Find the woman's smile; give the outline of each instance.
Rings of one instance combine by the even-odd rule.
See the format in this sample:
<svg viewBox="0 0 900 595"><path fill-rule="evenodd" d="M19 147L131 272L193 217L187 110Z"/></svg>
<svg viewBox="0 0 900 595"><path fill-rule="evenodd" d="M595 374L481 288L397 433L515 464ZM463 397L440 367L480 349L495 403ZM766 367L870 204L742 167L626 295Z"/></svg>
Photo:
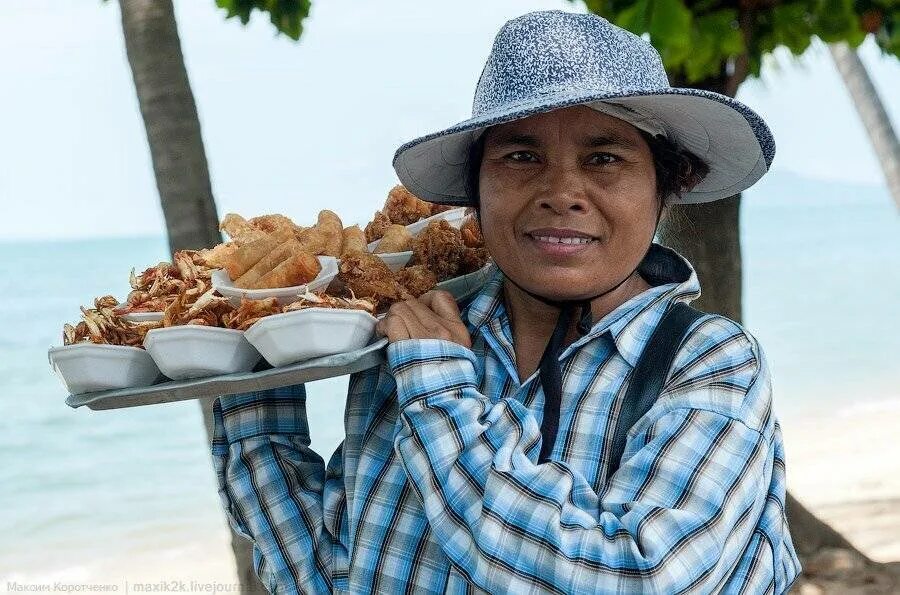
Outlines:
<svg viewBox="0 0 900 595"><path fill-rule="evenodd" d="M599 239L589 234L569 228L545 227L531 230L522 235L526 244L531 250L535 250L541 254L554 257L563 257L580 255L589 251L599 244Z"/></svg>

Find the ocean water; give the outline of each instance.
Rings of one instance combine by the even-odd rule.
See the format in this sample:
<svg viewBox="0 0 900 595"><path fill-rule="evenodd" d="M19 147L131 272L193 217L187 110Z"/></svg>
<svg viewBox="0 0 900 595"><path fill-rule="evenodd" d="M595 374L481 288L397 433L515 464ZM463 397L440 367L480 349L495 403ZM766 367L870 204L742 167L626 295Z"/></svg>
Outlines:
<svg viewBox="0 0 900 595"><path fill-rule="evenodd" d="M125 568L153 554L165 554L173 565L204 557L226 569L229 564L226 535L200 414L196 402L107 411L72 410L64 404L66 393L47 365L46 348L60 343L62 323L78 319L78 306L109 292L121 298L128 292L128 272L167 258L163 238L129 238L108 240L0 244L0 459L3 475L0 491L0 577L81 579L115 575L110 566ZM900 216L884 192L863 196L757 200L745 199L742 222L744 260L745 324L760 339L774 372L778 414L787 420L900 396L900 315ZM308 400L314 447L326 460L341 440L345 378L311 383Z"/></svg>

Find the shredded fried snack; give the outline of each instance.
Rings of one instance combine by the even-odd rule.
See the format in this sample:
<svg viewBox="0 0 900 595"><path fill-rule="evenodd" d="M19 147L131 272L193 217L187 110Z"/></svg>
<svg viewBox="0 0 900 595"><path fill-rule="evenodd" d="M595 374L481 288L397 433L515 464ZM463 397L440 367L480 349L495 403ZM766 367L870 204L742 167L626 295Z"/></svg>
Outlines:
<svg viewBox="0 0 900 595"><path fill-rule="evenodd" d="M240 330L246 330L261 318L282 312L276 297L259 300L250 300L245 298L241 300L241 304L231 312L223 316L223 327Z"/></svg>
<svg viewBox="0 0 900 595"><path fill-rule="evenodd" d="M283 307L282 311L287 312L305 309L314 307L321 308L348 309L356 309L363 310L374 315L376 306L375 302L371 299L350 297L351 298L344 298L329 295L323 292L306 292L295 301Z"/></svg>
<svg viewBox="0 0 900 595"><path fill-rule="evenodd" d="M90 309L83 307L81 309L83 320L75 325L65 324L63 331L63 345L70 345L85 342L103 344L142 347L143 339L149 330L162 326L162 322L130 322L123 319L114 312L114 308L117 304L117 300L111 296L104 296L94 300L94 308Z"/></svg>
<svg viewBox="0 0 900 595"><path fill-rule="evenodd" d="M162 262L137 276L132 269L130 277L130 284L132 288L124 304L118 304L113 312L118 315L139 312L162 312L175 301L180 293L185 292L188 306L194 303L197 298L209 290L211 286L210 276L212 271L199 252L187 250L174 252L173 263Z"/></svg>

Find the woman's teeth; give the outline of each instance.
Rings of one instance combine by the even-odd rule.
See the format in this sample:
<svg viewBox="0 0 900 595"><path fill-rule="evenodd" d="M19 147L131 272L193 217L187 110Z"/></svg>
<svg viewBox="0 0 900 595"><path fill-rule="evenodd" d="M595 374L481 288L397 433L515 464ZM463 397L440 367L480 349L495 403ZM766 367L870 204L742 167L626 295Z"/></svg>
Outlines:
<svg viewBox="0 0 900 595"><path fill-rule="evenodd" d="M538 241L552 243L575 244L586 244L592 241L592 238L572 237L536 236L538 235L531 236Z"/></svg>

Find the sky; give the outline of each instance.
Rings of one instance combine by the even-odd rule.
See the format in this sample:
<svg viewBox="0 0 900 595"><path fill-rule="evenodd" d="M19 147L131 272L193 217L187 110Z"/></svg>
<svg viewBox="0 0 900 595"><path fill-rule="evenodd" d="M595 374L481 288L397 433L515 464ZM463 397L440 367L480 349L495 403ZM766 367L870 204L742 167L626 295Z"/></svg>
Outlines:
<svg viewBox="0 0 900 595"><path fill-rule="evenodd" d="M177 18L188 71L198 106L218 213L237 212L247 216L278 211L308 225L322 207L337 210L347 223L366 223L397 179L390 165L395 148L409 140L468 118L473 90L497 30L509 19L536 9L578 10L579 5L560 0L459 0L455 2L316 0L299 43L278 35L259 12L247 27L225 17L212 0L176 1ZM0 241L159 234L164 227L144 131L125 54L117 2L94 0L4 0L0 9L0 199ZM842 184L884 185L878 162L825 46L817 44L798 60L779 54L767 64L761 79L745 83L737 96L768 120L779 144L772 175ZM900 96L900 63L867 43L860 52L897 128L900 123L900 103L887 98Z"/></svg>

